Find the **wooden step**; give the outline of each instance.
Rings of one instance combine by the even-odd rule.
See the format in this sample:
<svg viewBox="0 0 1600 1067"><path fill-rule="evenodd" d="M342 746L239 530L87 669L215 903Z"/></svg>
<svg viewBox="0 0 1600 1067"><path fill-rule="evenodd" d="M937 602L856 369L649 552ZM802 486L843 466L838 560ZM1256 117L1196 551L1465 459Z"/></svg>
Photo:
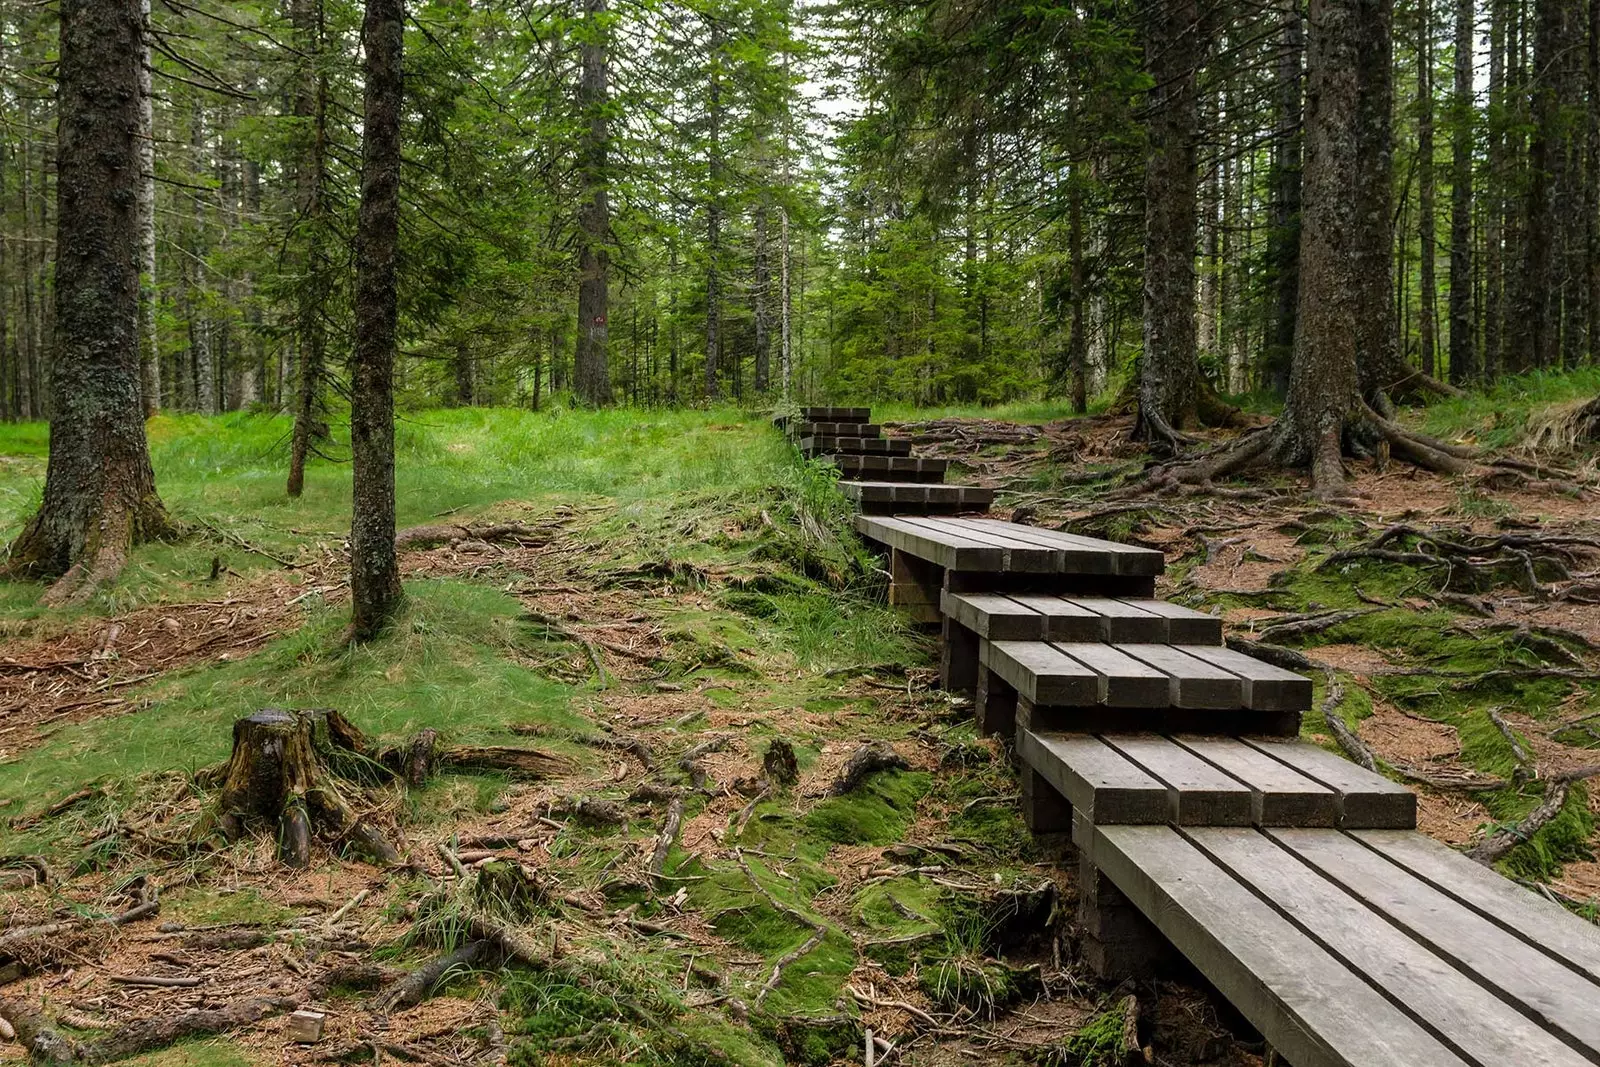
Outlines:
<svg viewBox="0 0 1600 1067"><path fill-rule="evenodd" d="M791 425L789 429L790 435L794 437L847 437L874 438L882 436L881 427L875 424L867 423L825 422L801 421Z"/></svg>
<svg viewBox="0 0 1600 1067"><path fill-rule="evenodd" d="M1232 650L1147 643L981 641L979 662L1037 706L1167 707L1200 710L1302 711L1310 706L1311 684L1307 678L1233 652L1232 657L1212 655Z"/></svg>
<svg viewBox="0 0 1600 1067"><path fill-rule="evenodd" d="M1222 645L1222 620L1191 609L1148 598L1113 598L946 592L941 601L943 612L981 638L993 640L1047 640Z"/></svg>
<svg viewBox="0 0 1600 1067"><path fill-rule="evenodd" d="M849 423L867 423L871 416L870 408L862 407L807 406L800 409L801 418L807 421L818 422Z"/></svg>
<svg viewBox="0 0 1600 1067"><path fill-rule="evenodd" d="M1141 734L1067 734L1025 729L1018 732L1016 744L1019 758L1096 824L1156 821L1179 826L1252 825L1271 827L1340 827L1348 829L1415 829L1416 797L1409 789L1348 762L1349 773L1321 778L1298 769L1288 750L1316 747L1297 740L1242 739L1210 736ZM1156 795L1161 798L1159 817L1148 818Z"/></svg>
<svg viewBox="0 0 1600 1067"><path fill-rule="evenodd" d="M849 436L806 436L798 439L798 446L809 459L831 454L860 454L909 455L911 448L910 440L903 438L884 438Z"/></svg>
<svg viewBox="0 0 1600 1067"><path fill-rule="evenodd" d="M993 520L958 518L905 519L861 515L856 518L856 529L867 538L949 570L969 572L1091 575L1100 576L1152 577L1161 573L1165 563L1160 551Z"/></svg>
<svg viewBox="0 0 1600 1067"><path fill-rule="evenodd" d="M1550 945L1534 941L1522 928L1491 919L1454 890L1456 876L1469 884L1497 876L1482 871L1449 873L1438 887L1341 830L1095 825L1074 819L1074 837L1086 858L1126 902L1143 914L1286 1059L1299 1067L1446 1067L1530 1064L1570 1067L1600 1062L1600 985L1554 958L1555 947L1585 936L1584 921L1547 905ZM1477 866L1457 855L1454 867Z"/></svg>
<svg viewBox="0 0 1600 1067"><path fill-rule="evenodd" d="M865 514L909 513L919 514L987 511L994 499L994 490L969 486L881 481L839 481L839 489Z"/></svg>
<svg viewBox="0 0 1600 1067"><path fill-rule="evenodd" d="M845 479L855 480L889 482L937 483L944 481L949 465L949 460L905 456L836 454L822 457L836 465Z"/></svg>

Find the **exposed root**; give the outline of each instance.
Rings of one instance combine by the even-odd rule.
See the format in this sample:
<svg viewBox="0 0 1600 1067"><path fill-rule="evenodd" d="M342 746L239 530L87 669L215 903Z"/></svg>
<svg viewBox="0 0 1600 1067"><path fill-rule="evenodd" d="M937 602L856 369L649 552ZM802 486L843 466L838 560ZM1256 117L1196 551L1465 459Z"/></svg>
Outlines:
<svg viewBox="0 0 1600 1067"><path fill-rule="evenodd" d="M1333 669L1323 667L1326 684L1326 695L1321 711L1330 731L1346 754L1354 761L1370 771L1377 772L1377 764L1372 752L1348 726L1340 710L1344 695L1343 686Z"/></svg>
<svg viewBox="0 0 1600 1067"><path fill-rule="evenodd" d="M910 768L908 762L886 743L863 744L848 760L839 777L827 790L829 796L843 796L858 788L874 773L885 770Z"/></svg>
<svg viewBox="0 0 1600 1067"><path fill-rule="evenodd" d="M412 527L398 531L395 538L396 549L402 551L427 548L466 541L493 542L499 540L524 541L530 539L547 538L548 532L514 522L510 523L473 526L450 524L431 524Z"/></svg>
<svg viewBox="0 0 1600 1067"><path fill-rule="evenodd" d="M387 1012L409 1008L421 1003L443 980L458 970L472 967L487 955L492 946L488 941L479 939L436 957L392 985L376 998L379 1012Z"/></svg>

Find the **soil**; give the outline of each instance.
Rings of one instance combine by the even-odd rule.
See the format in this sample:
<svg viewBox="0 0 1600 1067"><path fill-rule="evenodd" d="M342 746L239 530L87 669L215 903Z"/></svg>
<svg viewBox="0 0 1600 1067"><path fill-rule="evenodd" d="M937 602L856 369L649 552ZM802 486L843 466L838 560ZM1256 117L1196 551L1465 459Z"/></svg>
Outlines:
<svg viewBox="0 0 1600 1067"><path fill-rule="evenodd" d="M157 868L168 898L162 915L113 931L90 927L34 947L38 971L4 987L5 995L110 1025L266 992L328 1011L327 1033L315 1047L289 1043L281 1016L235 1032L229 1040L263 1062L302 1064L336 1057L464 1063L485 1055L485 1026L498 1018L492 981L469 976L416 1008L375 1018L363 993L319 995L316 984L341 968L372 961L374 946L400 944L411 930L412 875L445 886L455 877L440 845L524 864L558 886L581 886L591 857L573 848L558 810L562 799L668 777L681 788L676 762L690 744L725 735L727 745L700 758L712 795L679 832L681 850L707 861L729 861L728 827L760 789L762 745L748 735L757 721L783 737L820 739L820 750L786 801L801 812L821 799L875 720L931 723L953 714L924 671L888 681L869 672L841 677L833 694L845 709L816 710L767 697L797 667L767 655L753 679L663 684L663 665L676 657L665 606L713 611L716 576L695 589L595 567L581 532L589 510L523 517L541 524L537 536L492 542L465 540L404 554L404 574L494 582L550 624L554 652L525 666L574 681L591 678L597 660L609 683L589 699L596 724L649 746L652 769L633 752L605 750L569 778L507 787L490 813L462 808L450 822L410 834L411 872L393 872L325 856L308 872L284 873L269 842L233 850L193 869L161 852L162 835L200 802L174 782L144 810L121 816L138 855L58 886L19 886L0 897L7 929L137 903L133 871ZM246 655L301 623L300 596L341 596L338 573L305 571L226 585L226 595L196 603L151 606L85 627L42 628L9 639L0 666L0 759L33 745L57 724L138 710L122 693L134 684L207 661ZM995 1061L1052 1050L1124 992L1098 985L1075 960L1066 934L1022 949L1008 964L1037 967L1048 995L1005 1008L992 1021L939 1013L915 981L863 959L847 984L865 994L861 1021L897 1049L890 1062L935 1066ZM1276 579L1307 555L1285 523L1325 507L1290 486L1264 486L1246 501L1215 495L1160 499L1141 511L1129 537L1182 561L1159 591L1192 602L1231 593L1269 595L1221 611L1230 634L1248 637L1279 610L1267 604ZM1024 430L992 423L903 431L923 438L918 453L956 457L974 482L1002 489L1004 508L1044 525L1100 521L1122 504L1035 488L1048 471L1138 465L1128 419L1107 416ZM722 937L676 893L652 919L667 933L649 935L589 887L549 935L581 953L598 938L612 955L626 955L664 936L758 983L770 964ZM1142 1024L1158 1063L1253 1067L1263 1062L1261 1045L1225 1026L1205 991L1180 982L1139 989ZM1350 518L1375 532L1391 522L1450 523L1492 533L1497 517L1459 514L1464 488L1457 480L1356 464ZM1441 781L1478 773L1463 763L1458 731L1376 699L1358 734L1381 758L1404 762ZM1551 735L1593 714L1583 699L1551 716L1503 710L1543 775L1570 773L1600 757ZM1418 786L1420 830L1452 846L1470 846L1494 822L1488 810L1470 794ZM833 847L822 862L839 887L811 902L818 914L844 924L853 890L905 862L878 846ZM1493 621L1564 628L1600 644L1600 605L1499 591ZM1538 518L1543 532L1596 533L1591 505L1535 489L1493 493L1509 515ZM620 883L643 882L665 804L627 804L622 849L606 876ZM1370 645L1335 642L1309 652L1362 688L1405 665ZM1600 899L1600 863L1578 860L1551 879L1551 890L1580 901ZM950 811L925 803L903 837L930 848L943 845ZM185 921L187 901L246 901L244 918ZM896 750L915 770L938 771L941 753L931 740L899 742ZM983 889L990 872L951 865L950 884ZM1066 863L1029 872L1055 880L1070 901L1074 866ZM155 987L117 981L117 976L198 978L193 986Z"/></svg>

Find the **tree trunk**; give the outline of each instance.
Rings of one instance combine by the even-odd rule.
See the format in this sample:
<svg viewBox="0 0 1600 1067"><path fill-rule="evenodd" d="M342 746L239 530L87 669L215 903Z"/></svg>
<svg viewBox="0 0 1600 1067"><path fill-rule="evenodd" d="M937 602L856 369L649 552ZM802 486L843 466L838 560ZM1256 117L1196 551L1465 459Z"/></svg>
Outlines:
<svg viewBox="0 0 1600 1067"><path fill-rule="evenodd" d="M1564 259L1560 245L1562 226L1558 217L1562 164L1562 102L1559 97L1560 51L1570 47L1566 22L1568 0L1537 0L1535 15L1532 102L1534 128L1528 156L1529 177L1525 225L1525 258L1521 275L1512 355L1516 369L1553 367L1560 361L1560 270Z"/></svg>
<svg viewBox="0 0 1600 1067"><path fill-rule="evenodd" d="M351 366L351 449L353 472L351 549L352 637L358 641L375 638L399 608L402 596L395 546L395 498L393 380L398 312L396 282L401 154L402 63L404 20L403 0L368 0L363 27L365 88L362 155L362 187L356 243L355 348Z"/></svg>
<svg viewBox="0 0 1600 1067"><path fill-rule="evenodd" d="M1088 344L1086 316L1087 298L1087 274L1084 256L1084 228L1082 180L1075 163L1069 177L1069 247L1071 299L1071 330L1068 353L1072 409L1077 415L1087 412Z"/></svg>
<svg viewBox="0 0 1600 1067"><path fill-rule="evenodd" d="M1474 149L1473 62L1475 47L1474 23L1475 0L1456 0L1454 83L1452 143L1452 207L1450 261L1450 356L1449 381L1460 386L1477 377L1473 291L1474 281L1472 250L1473 228L1473 156Z"/></svg>
<svg viewBox="0 0 1600 1067"><path fill-rule="evenodd" d="M612 403L612 383L608 364L609 260L607 245L610 225L607 164L609 137L606 113L608 89L608 0L584 0L585 17L578 102L585 129L580 143L578 168L582 191L579 224L579 294L577 342L574 363L574 385L577 396L585 405L602 406Z"/></svg>
<svg viewBox="0 0 1600 1067"><path fill-rule="evenodd" d="M42 505L12 545L9 566L18 574L61 577L46 596L53 600L83 597L119 573L133 544L169 533L168 519L156 492L143 423L138 304L139 85L143 40L139 0L61 0L58 74L57 259L54 285L58 338L49 457Z"/></svg>
<svg viewBox="0 0 1600 1067"><path fill-rule="evenodd" d="M1198 422L1198 366L1195 331L1195 283L1194 262L1197 202L1196 149L1199 123L1196 72L1200 50L1198 0L1162 0L1146 11L1146 61L1156 82L1147 98L1147 160L1145 176L1144 344L1140 367L1138 430L1140 437L1170 450L1186 442L1182 432Z"/></svg>
<svg viewBox="0 0 1600 1067"><path fill-rule="evenodd" d="M1272 311L1266 351L1265 377L1272 392L1282 395L1287 391L1295 335L1298 287L1303 139L1303 68L1304 40L1301 0L1280 0L1282 22L1276 67L1275 126L1271 184L1271 226L1267 243Z"/></svg>
<svg viewBox="0 0 1600 1067"><path fill-rule="evenodd" d="M720 399L719 369L721 296L719 270L722 211L722 159L721 128L723 104L721 78L714 66L709 83L707 151L708 161L706 320L705 392L708 400ZM719 62L722 46L721 23L713 21L711 31L711 52L714 62Z"/></svg>
<svg viewBox="0 0 1600 1067"><path fill-rule="evenodd" d="M325 293L324 253L321 244L326 168L326 126L328 87L321 60L324 37L324 12L322 0L294 0L291 16L303 67L298 75L294 109L297 118L309 120L308 141L300 147L296 161L296 198L302 236L300 242L300 276L297 293L296 330L298 364L287 491L290 497L301 496L306 464L314 443L327 435L322 415L322 398L326 360L326 336L323 316Z"/></svg>
<svg viewBox="0 0 1600 1067"><path fill-rule="evenodd" d="M453 365L455 380L456 402L459 406L473 406L476 401L475 361L464 329L456 339L456 351Z"/></svg>
<svg viewBox="0 0 1600 1067"><path fill-rule="evenodd" d="M770 318L769 305L770 271L768 259L768 210L763 202L756 208L751 292L754 333L754 389L764 395L770 388Z"/></svg>
<svg viewBox="0 0 1600 1067"><path fill-rule="evenodd" d="M1505 315L1507 304L1504 244L1507 232L1505 224L1509 200L1506 193L1510 168L1507 152L1509 137L1506 128L1506 41L1512 0L1491 0L1490 45L1486 167L1487 187L1482 192L1484 203L1484 286L1482 374L1486 381L1494 382L1504 362L1503 344L1506 333Z"/></svg>
<svg viewBox="0 0 1600 1067"><path fill-rule="evenodd" d="M1419 365L1423 374L1434 375L1436 370L1437 340L1436 336L1437 306L1435 215L1433 64L1432 34L1433 30L1432 7L1435 0L1418 0L1417 67L1417 107L1418 141L1417 172L1419 188L1418 220L1420 294L1419 323Z"/></svg>
<svg viewBox="0 0 1600 1067"><path fill-rule="evenodd" d="M161 399L160 358L156 319L156 286L155 167L155 136L151 64L152 60L150 12L150 0L141 0L141 34L142 42L139 87L139 180L137 209L140 241L140 293L141 391L143 411L146 419L159 412Z"/></svg>

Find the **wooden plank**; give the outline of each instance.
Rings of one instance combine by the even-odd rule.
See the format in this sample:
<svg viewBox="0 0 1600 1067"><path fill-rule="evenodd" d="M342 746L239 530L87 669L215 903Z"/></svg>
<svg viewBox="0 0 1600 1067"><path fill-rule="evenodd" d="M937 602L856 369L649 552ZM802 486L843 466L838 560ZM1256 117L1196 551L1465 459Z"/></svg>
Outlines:
<svg viewBox="0 0 1600 1067"><path fill-rule="evenodd" d="M1333 790L1305 776L1257 749L1231 738L1179 736L1172 740L1248 786L1253 795L1252 812L1254 824L1266 826L1332 827L1337 824L1339 809L1338 796Z"/></svg>
<svg viewBox="0 0 1600 1067"><path fill-rule="evenodd" d="M1065 599L1102 617L1104 640L1109 642L1152 643L1167 643L1168 623L1165 618L1119 599L1068 595Z"/></svg>
<svg viewBox="0 0 1600 1067"><path fill-rule="evenodd" d="M1017 735L1017 755L1069 801L1074 810L1092 823L1101 825L1165 822L1169 804L1167 787L1092 735L1039 733L1020 728Z"/></svg>
<svg viewBox="0 0 1600 1067"><path fill-rule="evenodd" d="M792 432L795 436L808 437L841 437L872 438L881 436L881 429L879 425L863 422L817 421L804 421L794 424Z"/></svg>
<svg viewBox="0 0 1600 1067"><path fill-rule="evenodd" d="M984 543L947 534L937 536L907 520L884 516L856 515L855 527L863 536L918 557L946 569L980 571L1000 571L1005 564L1006 555L1004 550Z"/></svg>
<svg viewBox="0 0 1600 1067"><path fill-rule="evenodd" d="M1093 835L1093 861L1246 1018L1287 1061L1299 1067L1466 1067L1462 1060L1311 939L1168 826L1096 826Z"/></svg>
<svg viewBox="0 0 1600 1067"><path fill-rule="evenodd" d="M995 538L1009 544L1057 553L1063 560L1062 573L1109 575L1117 574L1117 554L1111 550L1112 543L1106 542L1103 546L1066 543L1056 539L1036 536L1034 528L995 520L961 518L947 520L971 536L985 536Z"/></svg>
<svg viewBox="0 0 1600 1067"><path fill-rule="evenodd" d="M1185 833L1189 840L1265 898L1342 961L1404 1005L1410 1013L1474 1061L1486 1065L1538 1064L1542 1067L1583 1067L1591 1061L1421 944L1375 916L1365 905L1328 881L1257 831L1202 827Z"/></svg>
<svg viewBox="0 0 1600 1067"><path fill-rule="evenodd" d="M1012 541L976 530L971 530L956 524L960 521L942 517L904 517L903 521L931 537L976 542L1001 553L1001 563L992 570L1007 572L1049 574L1063 572L1065 556L1057 550Z"/></svg>
<svg viewBox="0 0 1600 1067"><path fill-rule="evenodd" d="M1100 697L1098 702L1111 707L1132 708L1154 708L1167 706L1170 687L1169 678L1165 673L1127 655L1109 644L1084 642L1055 642L1052 646L1093 670L1100 678Z"/></svg>
<svg viewBox="0 0 1600 1067"><path fill-rule="evenodd" d="M1110 555L1116 560L1114 573L1129 575L1156 576L1164 572L1164 555L1156 550L1103 539L1088 537L1039 527L1029 526L992 519L970 519L970 523L991 528L1000 527L1025 531L1027 537L1040 543ZM1012 535L1022 538L1021 532Z"/></svg>
<svg viewBox="0 0 1600 1067"><path fill-rule="evenodd" d="M1102 690L1102 678L1095 671L1047 644L1038 642L990 641L980 646L980 660L1002 677L1022 695L1035 704L1081 706L1098 704Z"/></svg>
<svg viewBox="0 0 1600 1067"><path fill-rule="evenodd" d="M1058 596L1019 594L1008 594L1009 598L1018 604L1046 617L1046 637L1050 640L1073 641L1105 641L1105 626L1103 617L1070 601Z"/></svg>
<svg viewBox="0 0 1600 1067"><path fill-rule="evenodd" d="M1402 830L1361 830L1350 835L1453 898L1465 904L1594 981L1600 982L1600 927L1579 918L1561 906L1527 890L1439 842L1418 833Z"/></svg>
<svg viewBox="0 0 1600 1067"><path fill-rule="evenodd" d="M1170 701L1175 707L1194 709L1231 709L1243 707L1243 682L1237 675L1193 657L1170 645L1131 644L1117 646L1123 651L1165 672L1170 678Z"/></svg>
<svg viewBox="0 0 1600 1067"><path fill-rule="evenodd" d="M865 407L809 406L800 408L801 418L813 421L854 422L866 422L870 417L870 408Z"/></svg>
<svg viewBox="0 0 1600 1067"><path fill-rule="evenodd" d="M1294 672L1273 666L1226 647L1185 647L1186 653L1237 675L1242 679L1244 705L1255 710L1281 711L1309 709L1312 698L1312 684L1310 680Z"/></svg>
<svg viewBox="0 0 1600 1067"><path fill-rule="evenodd" d="M1047 620L1038 612L1005 596L985 593L954 593L942 591L941 608L945 614L982 638L993 640L1046 640Z"/></svg>
<svg viewBox="0 0 1600 1067"><path fill-rule="evenodd" d="M909 455L911 447L910 441L902 438L887 438L824 436L811 436L798 438L798 447L808 455L815 456L831 453L848 453Z"/></svg>
<svg viewBox="0 0 1600 1067"><path fill-rule="evenodd" d="M1253 798L1251 789L1188 750L1163 737L1154 735L1104 735L1101 740L1164 784L1168 788L1169 821L1182 826L1250 826L1252 821Z"/></svg>
<svg viewBox="0 0 1600 1067"><path fill-rule="evenodd" d="M1302 860L1456 966L1502 996L1517 1003L1537 1021L1600 1057L1600 986L1415 877L1385 857L1343 833L1300 829L1263 830Z"/></svg>
<svg viewBox="0 0 1600 1067"><path fill-rule="evenodd" d="M1166 643L1186 645L1222 645L1222 619L1183 606L1155 599L1117 598L1150 613L1164 617L1168 622Z"/></svg>
<svg viewBox="0 0 1600 1067"><path fill-rule="evenodd" d="M1340 826L1345 829L1414 829L1416 825L1416 795L1404 786L1390 781L1316 745L1294 740L1281 741L1244 738L1242 741L1333 790L1338 797Z"/></svg>

